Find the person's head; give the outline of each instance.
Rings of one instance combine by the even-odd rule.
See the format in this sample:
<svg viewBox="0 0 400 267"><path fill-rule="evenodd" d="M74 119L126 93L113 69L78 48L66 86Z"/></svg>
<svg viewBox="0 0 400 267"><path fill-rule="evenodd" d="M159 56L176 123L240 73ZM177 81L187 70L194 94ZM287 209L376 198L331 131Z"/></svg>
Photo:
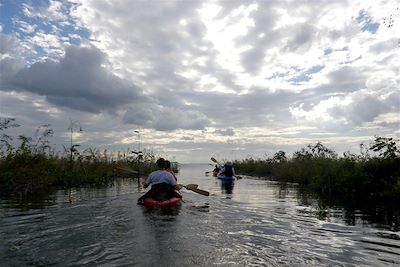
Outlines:
<svg viewBox="0 0 400 267"><path fill-rule="evenodd" d="M165 167L165 159L163 158L159 158L156 162L159 169L164 169Z"/></svg>
<svg viewBox="0 0 400 267"><path fill-rule="evenodd" d="M232 162L229 161L225 163L225 165L232 166L233 165Z"/></svg>
<svg viewBox="0 0 400 267"><path fill-rule="evenodd" d="M165 169L170 169L171 167L171 162L169 160L165 160Z"/></svg>

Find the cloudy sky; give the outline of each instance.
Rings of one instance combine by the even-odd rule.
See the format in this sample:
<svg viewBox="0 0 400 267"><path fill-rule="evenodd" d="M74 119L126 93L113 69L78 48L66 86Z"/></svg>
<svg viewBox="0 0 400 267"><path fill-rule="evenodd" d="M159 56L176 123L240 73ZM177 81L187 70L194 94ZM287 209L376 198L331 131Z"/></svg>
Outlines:
<svg viewBox="0 0 400 267"><path fill-rule="evenodd" d="M49 123L54 130L52 142L58 146L70 146L69 122L74 121L74 141L82 147L123 151L141 148L180 162L209 162L211 156L221 159L240 159L248 156L261 157L283 150L289 154L318 141L340 153L348 150L359 154L359 144L372 142L374 135L400 138L400 2L396 0L357 1L353 0L296 0L230 1L170 0L60 0L30 0L26 1L0 0L0 118L13 117L21 126L12 133L33 136L37 127Z"/></svg>

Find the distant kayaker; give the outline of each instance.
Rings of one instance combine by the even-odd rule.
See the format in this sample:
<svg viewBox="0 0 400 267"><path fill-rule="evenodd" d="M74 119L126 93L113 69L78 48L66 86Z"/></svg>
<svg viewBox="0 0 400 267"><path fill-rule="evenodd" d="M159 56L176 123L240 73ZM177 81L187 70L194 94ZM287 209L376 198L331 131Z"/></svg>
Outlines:
<svg viewBox="0 0 400 267"><path fill-rule="evenodd" d="M234 175L235 177L235 170L234 170L232 162L227 161L221 169L219 176L223 176L233 178Z"/></svg>
<svg viewBox="0 0 400 267"><path fill-rule="evenodd" d="M218 174L220 171L221 170L218 165L215 165L215 167L213 171L213 173L214 173Z"/></svg>
<svg viewBox="0 0 400 267"><path fill-rule="evenodd" d="M177 183L173 175L169 172L165 170L165 158L160 158L156 161L159 170L150 173L148 177L144 183L143 182L143 187L146 188L151 184L151 189L141 197L138 199L138 203L143 203L143 199L150 198L157 200L165 200L169 199L173 197L179 197L175 192L175 190L180 190L181 186L177 184Z"/></svg>

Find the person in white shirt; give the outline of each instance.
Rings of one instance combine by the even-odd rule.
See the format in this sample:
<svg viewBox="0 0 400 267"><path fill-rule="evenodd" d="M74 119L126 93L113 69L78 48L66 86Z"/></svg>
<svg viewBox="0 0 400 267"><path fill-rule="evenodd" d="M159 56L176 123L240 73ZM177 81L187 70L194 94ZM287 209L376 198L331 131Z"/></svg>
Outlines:
<svg viewBox="0 0 400 267"><path fill-rule="evenodd" d="M138 203L142 204L144 199L148 198L152 198L160 201L167 200L173 197L177 197L179 195L175 193L175 190L180 190L182 186L177 184L177 182L174 177L171 173L165 170L165 158L159 158L156 163L159 169L149 174L149 175L145 182L143 182L143 187L146 188L151 184L151 189L146 193L138 199Z"/></svg>

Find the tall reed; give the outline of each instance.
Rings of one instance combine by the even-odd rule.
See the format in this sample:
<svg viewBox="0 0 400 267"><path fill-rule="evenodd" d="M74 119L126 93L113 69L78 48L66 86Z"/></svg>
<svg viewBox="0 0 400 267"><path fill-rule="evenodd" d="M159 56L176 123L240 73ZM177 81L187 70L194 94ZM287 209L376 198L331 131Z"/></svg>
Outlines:
<svg viewBox="0 0 400 267"><path fill-rule="evenodd" d="M77 146L71 143L71 147L63 152L56 152L50 145L49 138L53 135L53 130L47 125L40 126L33 137L29 137L22 135L18 136L17 140L11 136L5 133L8 128L20 127L13 119L8 118L4 119L0 119L0 195L23 195L37 194L47 191L56 186L60 187L95 186L107 186L112 184L115 178L125 174L118 172L117 166L127 166L145 173L155 169L155 156L151 153L145 152L140 159L133 156L127 151L126 156L118 156L106 150L102 151L90 148L82 151L78 151ZM20 141L18 147L11 144L16 141ZM117 155L123 155L119 151Z"/></svg>
<svg viewBox="0 0 400 267"><path fill-rule="evenodd" d="M242 160L238 160L234 162L235 169L238 173L251 175L264 176L278 181L299 183L306 186L312 191L324 196L344 196L362 198L382 198L400 201L400 152L396 144L392 138L375 137L375 139L369 150L359 155L352 154L348 152L339 157L333 150L327 148L320 143L308 146L294 153L289 159L283 151L278 152L272 157L261 159L246 158ZM372 157L370 153L379 153Z"/></svg>

